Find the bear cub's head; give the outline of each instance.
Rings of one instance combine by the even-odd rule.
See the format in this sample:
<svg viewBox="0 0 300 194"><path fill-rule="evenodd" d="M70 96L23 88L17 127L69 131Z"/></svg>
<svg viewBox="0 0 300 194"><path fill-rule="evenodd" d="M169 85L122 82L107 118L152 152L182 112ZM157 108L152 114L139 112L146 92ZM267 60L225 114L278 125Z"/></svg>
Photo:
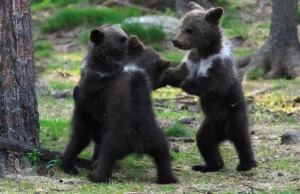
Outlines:
<svg viewBox="0 0 300 194"><path fill-rule="evenodd" d="M129 64L133 64L144 70L147 74L151 80L152 88L154 90L158 88L160 84L161 79L163 72L171 66L171 61L166 60L161 58L152 48L146 47L144 45L138 38L137 36L133 35L129 36L128 43L128 53L126 63Z"/></svg>
<svg viewBox="0 0 300 194"><path fill-rule="evenodd" d="M180 29L178 33L172 41L175 47L185 50L189 50L195 48L199 49L208 47L212 44L217 44L221 41L222 35L220 31L219 23L221 18L223 14L223 8L219 7L213 8L206 10L202 7L194 2L190 2L188 5L188 11L182 19Z"/></svg>
<svg viewBox="0 0 300 194"><path fill-rule="evenodd" d="M109 72L113 70L118 67L120 63L124 61L127 53L128 39L127 35L121 28L115 27L108 25L104 25L97 29L93 29L90 33L90 42L86 58L86 66L88 67L83 67L83 69L88 69L93 71L104 72Z"/></svg>

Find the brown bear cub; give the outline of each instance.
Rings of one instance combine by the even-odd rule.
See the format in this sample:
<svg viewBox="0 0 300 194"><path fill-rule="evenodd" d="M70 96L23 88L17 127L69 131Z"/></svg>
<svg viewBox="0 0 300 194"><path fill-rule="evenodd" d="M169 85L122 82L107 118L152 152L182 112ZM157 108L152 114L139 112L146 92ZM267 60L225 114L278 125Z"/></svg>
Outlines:
<svg viewBox="0 0 300 194"><path fill-rule="evenodd" d="M234 60L230 45L223 36L219 24L221 18L223 14L223 9L219 7L207 10L192 2L188 4L188 11L182 19L181 27L179 32L173 40L174 46L184 50L189 50L185 58L183 59L181 67L186 65L188 70L187 76L181 83L181 88L186 92L200 97L200 103L205 116L202 124L196 135L198 148L206 164L204 165L196 165L192 167L193 170L204 172L217 171L224 167L224 163L219 151L219 144L223 141L227 139L233 142L239 157L240 162L237 168L238 171L247 171L257 166L252 149L252 145L248 127L247 108L242 89L234 65ZM187 72L178 70L181 77Z"/></svg>
<svg viewBox="0 0 300 194"><path fill-rule="evenodd" d="M79 87L74 91L75 107L73 118L73 133L69 144L65 152L63 159L63 168L69 170L74 169L73 160L91 140L94 140L98 146L97 160L95 172L90 177L93 182L108 182L110 178L112 169L117 160L119 160L132 153L141 154L147 154L154 158L157 169L158 183L163 184L173 183L177 182L173 175L171 167L171 158L166 139L163 133L156 123L151 102L151 93L152 89L155 85L147 70L135 64L122 64L113 59L103 46L112 33L107 34L100 29L98 33L91 32L90 38L94 48L88 52L96 51L92 56L88 53L84 76L80 79ZM153 73L157 67L161 72L170 66L170 63L160 59L158 55L153 55L152 62L153 67L148 67ZM131 49L143 50L143 45L139 46L137 37L131 37L128 42L128 54ZM79 115L76 119L76 106L84 110ZM90 117L83 116L85 110ZM73 148L76 144L81 144L81 147ZM125 54L127 49L124 49Z"/></svg>
<svg viewBox="0 0 300 194"><path fill-rule="evenodd" d="M81 67L81 78L80 82L84 81L88 82L88 79L98 79L100 83L104 84L117 75L121 68L121 63L125 58L128 45L127 35L122 29L105 25L97 29L92 30L90 34L90 43L87 54ZM101 100L104 100L99 92L99 84L91 81L91 84L85 85L83 83L82 90L88 90L87 95L94 96L95 100L90 103L88 108L84 107L80 101L76 100L72 118L72 133L70 142L68 144L62 157L62 167L65 173L77 174L78 172L74 165L74 161L78 154L89 144L90 140L94 140L96 143L96 149L100 142L98 137L103 133L101 120L104 116L100 108L98 112L97 120L92 118L87 109L97 110L93 105L99 108L102 104ZM75 87L73 94L73 98L76 99L79 95L79 88ZM98 155L95 152L92 159L95 160ZM86 77L87 79L82 79Z"/></svg>

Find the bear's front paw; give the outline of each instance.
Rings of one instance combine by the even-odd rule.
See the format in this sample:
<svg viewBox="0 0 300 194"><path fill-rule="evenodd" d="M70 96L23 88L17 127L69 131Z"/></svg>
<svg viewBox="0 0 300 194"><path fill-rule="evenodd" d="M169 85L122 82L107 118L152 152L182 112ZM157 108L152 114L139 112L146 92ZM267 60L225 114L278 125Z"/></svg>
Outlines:
<svg viewBox="0 0 300 194"><path fill-rule="evenodd" d="M181 82L181 86L180 87L187 93L193 95L199 95L199 91L196 90L198 89L196 84L193 81L185 80Z"/></svg>

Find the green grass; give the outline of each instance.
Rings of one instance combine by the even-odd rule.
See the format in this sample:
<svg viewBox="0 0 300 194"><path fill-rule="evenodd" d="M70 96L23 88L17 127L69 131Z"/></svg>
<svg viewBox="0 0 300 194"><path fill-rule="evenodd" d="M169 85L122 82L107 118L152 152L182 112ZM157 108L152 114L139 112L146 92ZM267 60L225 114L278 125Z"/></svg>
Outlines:
<svg viewBox="0 0 300 194"><path fill-rule="evenodd" d="M52 80L54 81L50 81L49 86L52 89L56 90L69 89L73 89L75 87L76 83L68 81L67 82L65 81L56 81Z"/></svg>
<svg viewBox="0 0 300 194"><path fill-rule="evenodd" d="M126 18L132 16L138 16L141 14L138 10L130 8L125 8L121 10L116 9L102 8L68 8L61 11L55 13L46 20L46 21L39 25L39 28L42 33L52 33L61 30L72 30L78 26L83 25L100 26L104 24L111 24L120 23Z"/></svg>
<svg viewBox="0 0 300 194"><path fill-rule="evenodd" d="M58 7L66 6L70 4L73 4L81 2L89 2L86 0L35 0L31 1L31 10L35 12L36 11Z"/></svg>
<svg viewBox="0 0 300 194"><path fill-rule="evenodd" d="M51 54L53 49L53 45L49 42L45 41L36 41L34 44L34 50L35 48L34 56L35 54L35 59L39 59L49 57Z"/></svg>
<svg viewBox="0 0 300 194"><path fill-rule="evenodd" d="M166 136L171 137L187 137L188 135L188 131L186 127L179 123L176 123L176 124L172 126L165 131L166 135Z"/></svg>
<svg viewBox="0 0 300 194"><path fill-rule="evenodd" d="M182 51L180 52L172 52L163 54L163 58L167 59L171 61L172 61L173 66L177 66L179 63L180 65L180 63L186 54L187 53Z"/></svg>
<svg viewBox="0 0 300 194"><path fill-rule="evenodd" d="M34 0L32 1L31 2L31 10L34 12L40 11L42 10L56 8L65 7L71 5L81 4L85 4L87 5L91 3L102 3L106 0Z"/></svg>
<svg viewBox="0 0 300 194"><path fill-rule="evenodd" d="M153 44L152 47L155 51L160 52L164 51L164 49L163 45L159 44Z"/></svg>
<svg viewBox="0 0 300 194"><path fill-rule="evenodd" d="M51 56L51 60L50 64L46 64L44 68L46 69L40 74L45 75L49 75L49 73L62 72L67 73L71 75L79 75L80 73L80 68L83 58L83 53L77 53L65 54L61 54L53 53Z"/></svg>
<svg viewBox="0 0 300 194"><path fill-rule="evenodd" d="M240 18L235 15L231 13L230 13L223 15L221 22L221 26L224 28L226 36L229 37L240 35L243 36L246 34L247 30L246 25L242 22Z"/></svg>
<svg viewBox="0 0 300 194"><path fill-rule="evenodd" d="M264 70L262 69L256 69L254 70L250 72L249 71L248 78L250 80L254 80L258 79L264 74Z"/></svg>
<svg viewBox="0 0 300 194"><path fill-rule="evenodd" d="M234 50L234 54L235 52L236 57L243 57L253 53L258 50L256 49L237 49L239 50Z"/></svg>
<svg viewBox="0 0 300 194"><path fill-rule="evenodd" d="M165 38L165 34L161 26L150 26L148 27L138 23L134 23L132 24L122 24L122 29L129 35L137 35L142 42L146 44L149 44L158 42L164 39ZM87 44L89 41L89 31L84 31L77 37L77 42L81 44ZM164 47L158 44L154 44L153 47L156 51L163 51Z"/></svg>
<svg viewBox="0 0 300 194"><path fill-rule="evenodd" d="M41 139L47 140L46 139L50 140L50 142L44 141L41 142L43 146L47 146L48 143L57 141L61 138L66 138L66 135L70 133L68 133L70 126L70 122L69 120L55 119L41 119L40 122L40 126L41 130L40 133Z"/></svg>
<svg viewBox="0 0 300 194"><path fill-rule="evenodd" d="M300 8L298 8L297 13L298 23L300 23Z"/></svg>
<svg viewBox="0 0 300 194"><path fill-rule="evenodd" d="M162 40L165 38L165 34L162 27L160 26L144 26L143 24L137 23L123 23L121 26L124 31L129 35L134 35L138 36L141 41L147 44L161 41Z"/></svg>

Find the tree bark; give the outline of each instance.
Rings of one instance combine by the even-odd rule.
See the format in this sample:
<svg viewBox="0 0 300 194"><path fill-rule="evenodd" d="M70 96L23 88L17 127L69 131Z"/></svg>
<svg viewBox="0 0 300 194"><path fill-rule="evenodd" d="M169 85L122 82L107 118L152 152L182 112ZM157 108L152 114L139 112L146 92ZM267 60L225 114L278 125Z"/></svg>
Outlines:
<svg viewBox="0 0 300 194"><path fill-rule="evenodd" d="M271 27L270 34L264 45L255 53L251 55L245 57L237 61L237 66L241 75L244 75L244 79L247 79L247 75L251 72L255 70L260 69L264 70L263 78L268 79L274 79L278 78L285 77L289 79L293 79L300 76L300 47L298 38L297 33L297 14L298 0L273 0L272 8L272 12Z"/></svg>
<svg viewBox="0 0 300 194"><path fill-rule="evenodd" d="M30 0L0 0L0 42L1 46L0 53L0 137L4 137L10 139L31 144L39 147L39 117L37 109L37 102L34 85L35 85L34 60L34 51L32 42L31 25L30 4ZM5 169L5 159L7 154L3 152L0 152L0 175Z"/></svg>

